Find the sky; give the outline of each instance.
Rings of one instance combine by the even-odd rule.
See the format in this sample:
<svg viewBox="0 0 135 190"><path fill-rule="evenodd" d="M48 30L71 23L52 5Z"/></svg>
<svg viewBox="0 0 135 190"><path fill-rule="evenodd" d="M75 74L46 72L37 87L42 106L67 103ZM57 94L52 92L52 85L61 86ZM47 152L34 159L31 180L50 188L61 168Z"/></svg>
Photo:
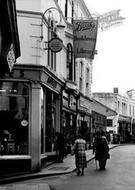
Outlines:
<svg viewBox="0 0 135 190"><path fill-rule="evenodd" d="M105 31L98 29L97 41L96 45L96 49L98 52L93 61L93 77L92 92L113 92L113 87L118 87L120 93L126 93L127 90L135 89L135 47L134 49L135 43L135 27L134 20L135 16L134 5L134 0L84 0L91 14L97 13L101 15L110 11L120 9L120 16L125 17L125 19L121 25L116 25Z"/></svg>

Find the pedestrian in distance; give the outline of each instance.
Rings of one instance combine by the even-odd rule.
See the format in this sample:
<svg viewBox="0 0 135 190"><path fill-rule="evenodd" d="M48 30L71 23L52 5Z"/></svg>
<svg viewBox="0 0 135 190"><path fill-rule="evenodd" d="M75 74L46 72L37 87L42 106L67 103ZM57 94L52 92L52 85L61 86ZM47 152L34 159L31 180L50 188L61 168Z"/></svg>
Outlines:
<svg viewBox="0 0 135 190"><path fill-rule="evenodd" d="M94 149L95 157L95 159L96 163L98 159L99 165L99 169L101 170L105 170L106 165L107 161L107 159L109 159L110 158L109 149L108 143L104 132L103 132L100 134L99 132L96 138L95 139Z"/></svg>
<svg viewBox="0 0 135 190"><path fill-rule="evenodd" d="M73 146L73 154L75 154L75 159L76 171L78 176L81 175L81 176L84 175L84 168L88 167L87 166L86 155L85 149L86 151L86 141L83 139L81 134L78 134L77 140L76 138L74 145Z"/></svg>
<svg viewBox="0 0 135 190"><path fill-rule="evenodd" d="M58 161L60 163L62 163L64 158L66 150L65 152L65 140L62 134L58 132L56 132L56 151L58 158L57 162Z"/></svg>

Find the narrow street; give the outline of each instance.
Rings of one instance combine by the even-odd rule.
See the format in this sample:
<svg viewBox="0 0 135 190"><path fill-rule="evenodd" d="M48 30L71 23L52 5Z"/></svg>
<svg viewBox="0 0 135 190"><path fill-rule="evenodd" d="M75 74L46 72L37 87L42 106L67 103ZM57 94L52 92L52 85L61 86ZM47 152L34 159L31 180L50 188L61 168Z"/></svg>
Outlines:
<svg viewBox="0 0 135 190"><path fill-rule="evenodd" d="M64 179L65 178L61 178L61 182L60 180L54 180L48 183L54 188L52 189L59 190L63 190L61 189L68 190L73 190L71 189L78 190L84 190L82 189L88 190L86 189L95 190L99 189L102 190L134 190L135 188L134 171L135 173L135 146L131 145L131 146L126 145L128 146L121 146L111 150L111 159L108 161L107 166L105 171L96 171L95 169L95 165L94 160L88 164L88 168L85 172L85 176L81 177L75 176L75 174L70 175Z"/></svg>
<svg viewBox="0 0 135 190"><path fill-rule="evenodd" d="M30 180L26 181L22 181L15 184L25 184L29 186L29 185L36 184L41 184L48 183L53 190L88 190L98 190L96 189L105 190L134 190L135 188L134 171L135 173L135 145L123 145L125 146L120 146L111 150L110 153L111 154L111 158L107 163L106 169L107 170L103 171L96 170L95 161L96 160L93 160L89 162L84 176L76 176L76 174L74 171L72 174L57 176L43 178ZM10 184L10 186L12 185L14 184Z"/></svg>

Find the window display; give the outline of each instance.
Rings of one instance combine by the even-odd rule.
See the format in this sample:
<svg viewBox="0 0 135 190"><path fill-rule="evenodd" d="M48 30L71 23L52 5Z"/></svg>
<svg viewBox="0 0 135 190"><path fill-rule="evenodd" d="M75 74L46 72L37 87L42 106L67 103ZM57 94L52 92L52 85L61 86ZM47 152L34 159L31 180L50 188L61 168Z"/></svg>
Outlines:
<svg viewBox="0 0 135 190"><path fill-rule="evenodd" d="M55 94L51 91L46 89L46 130L45 132L46 136L45 145L46 143L45 151L48 152L53 152L54 150L55 133L56 131L56 102L57 98L58 98L56 94Z"/></svg>
<svg viewBox="0 0 135 190"><path fill-rule="evenodd" d="M0 155L24 155L28 154L28 140L29 116L29 88L27 84L26 83L18 82L0 82Z"/></svg>

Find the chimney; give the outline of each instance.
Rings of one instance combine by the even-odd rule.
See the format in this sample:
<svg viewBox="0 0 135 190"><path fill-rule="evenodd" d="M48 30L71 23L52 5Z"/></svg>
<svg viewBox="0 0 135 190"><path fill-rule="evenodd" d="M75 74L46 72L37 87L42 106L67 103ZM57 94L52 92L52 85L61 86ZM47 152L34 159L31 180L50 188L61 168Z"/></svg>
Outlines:
<svg viewBox="0 0 135 190"><path fill-rule="evenodd" d="M113 89L113 93L114 93L118 94L119 92L118 93L119 89L116 87L114 88Z"/></svg>

